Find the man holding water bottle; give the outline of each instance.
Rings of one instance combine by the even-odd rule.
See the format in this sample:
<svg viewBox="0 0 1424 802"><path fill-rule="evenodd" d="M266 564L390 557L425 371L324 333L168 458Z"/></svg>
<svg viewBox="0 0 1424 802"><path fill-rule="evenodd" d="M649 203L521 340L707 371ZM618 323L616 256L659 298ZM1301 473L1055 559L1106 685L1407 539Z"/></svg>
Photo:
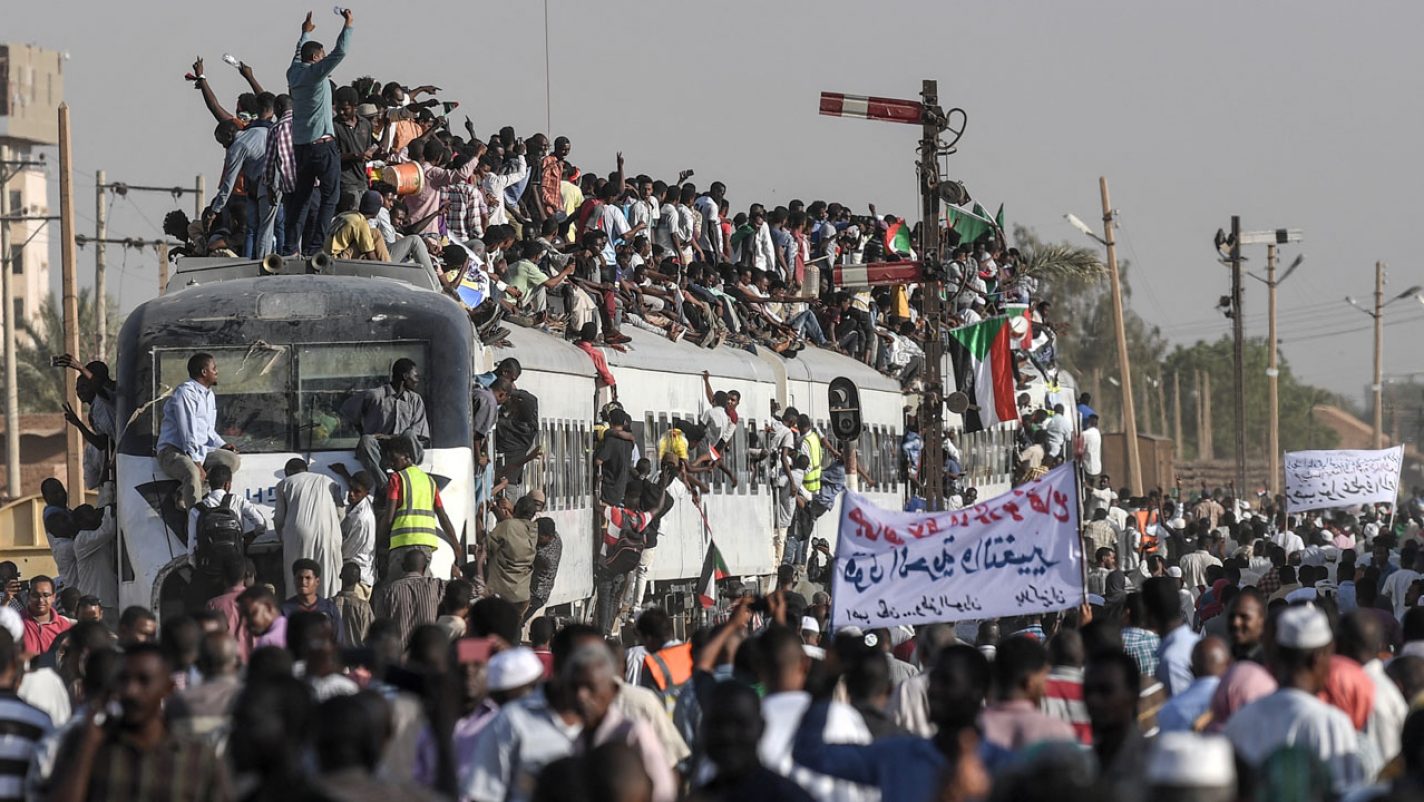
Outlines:
<svg viewBox="0 0 1424 802"><path fill-rule="evenodd" d="M310 37L315 28L310 11L306 15L293 61L286 74L293 107L291 132L297 171L295 189L287 198L285 226L287 248L293 255L303 227L303 210L317 216L313 226L305 227L316 233L300 243L302 256L311 256L321 250L327 238L339 195L340 181L340 155L333 125L332 100L328 77L345 57L353 23L352 10L337 8L337 12L344 18L344 26L332 51L328 55L323 45ZM309 203L319 180L319 201Z"/></svg>

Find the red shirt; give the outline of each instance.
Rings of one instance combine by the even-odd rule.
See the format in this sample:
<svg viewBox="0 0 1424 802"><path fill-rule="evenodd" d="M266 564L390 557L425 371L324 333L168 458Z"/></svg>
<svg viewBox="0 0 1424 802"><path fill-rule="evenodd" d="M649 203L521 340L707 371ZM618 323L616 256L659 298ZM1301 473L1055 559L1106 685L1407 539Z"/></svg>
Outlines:
<svg viewBox="0 0 1424 802"><path fill-rule="evenodd" d="M51 622L45 623L40 622L26 612L23 617L24 630L23 647L26 652L37 654L43 654L49 650L56 637L73 626L74 622L51 610Z"/></svg>
<svg viewBox="0 0 1424 802"><path fill-rule="evenodd" d="M538 658L543 666L544 670L543 678L547 680L552 678L553 666L553 656L551 651L546 648L537 648L533 650L534 655Z"/></svg>
<svg viewBox="0 0 1424 802"><path fill-rule="evenodd" d="M388 478L388 486L387 499L392 502L400 502L402 499L402 480L399 473L393 473ZM443 503L437 487L437 491L434 495L434 508L439 509L443 509Z"/></svg>
<svg viewBox="0 0 1424 802"><path fill-rule="evenodd" d="M599 349L591 343L586 341L579 341L574 344L586 353L592 361L599 380L603 386L616 386L616 379L608 368L606 359Z"/></svg>

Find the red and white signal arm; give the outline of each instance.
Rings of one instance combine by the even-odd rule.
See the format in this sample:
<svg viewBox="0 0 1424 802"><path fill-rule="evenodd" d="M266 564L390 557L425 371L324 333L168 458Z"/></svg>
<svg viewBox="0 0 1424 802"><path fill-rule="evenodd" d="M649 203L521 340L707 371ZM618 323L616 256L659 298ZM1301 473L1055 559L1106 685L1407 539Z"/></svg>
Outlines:
<svg viewBox="0 0 1424 802"><path fill-rule="evenodd" d="M833 116L875 120L919 125L923 123L924 107L921 102L912 100L854 95L831 92L821 92L819 114L826 116Z"/></svg>

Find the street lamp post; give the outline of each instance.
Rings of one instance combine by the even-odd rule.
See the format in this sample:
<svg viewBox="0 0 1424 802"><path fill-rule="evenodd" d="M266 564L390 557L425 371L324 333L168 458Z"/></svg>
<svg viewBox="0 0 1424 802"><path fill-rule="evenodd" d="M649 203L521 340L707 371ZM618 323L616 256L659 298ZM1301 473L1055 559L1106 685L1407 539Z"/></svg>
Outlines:
<svg viewBox="0 0 1424 802"><path fill-rule="evenodd" d="M1373 397L1372 434L1372 447L1378 449L1383 447L1382 416L1382 361L1383 339L1382 325L1384 309L1397 301L1413 297L1424 303L1424 299L1419 295L1424 288L1416 284L1388 301L1384 300L1384 262L1376 262L1375 287L1373 309L1367 309L1357 303L1353 297L1347 297L1344 301L1373 318L1374 338L1373 383L1371 388Z"/></svg>

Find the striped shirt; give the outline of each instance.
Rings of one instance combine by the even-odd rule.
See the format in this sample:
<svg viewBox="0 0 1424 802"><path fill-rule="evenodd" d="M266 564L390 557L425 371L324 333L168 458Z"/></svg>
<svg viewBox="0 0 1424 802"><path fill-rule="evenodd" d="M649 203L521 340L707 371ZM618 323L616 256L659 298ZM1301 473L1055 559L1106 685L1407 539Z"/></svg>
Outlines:
<svg viewBox="0 0 1424 802"><path fill-rule="evenodd" d="M1092 730L1083 695L1083 669L1069 666L1055 666L1048 675L1040 708L1047 714L1067 722L1072 726L1080 742L1086 745L1092 745Z"/></svg>
<svg viewBox="0 0 1424 802"><path fill-rule="evenodd" d="M296 166L292 134L292 113L290 109L269 132L266 146L265 183L281 194L293 192L295 188Z"/></svg>
<svg viewBox="0 0 1424 802"><path fill-rule="evenodd" d="M203 741L178 736L169 731L161 742L149 749L142 749L122 734L107 736L96 753L86 798L95 802L122 800L129 802L223 802L233 798L227 770L210 745ZM83 728L77 728L61 753L70 755L78 748L77 739L83 735Z"/></svg>
<svg viewBox="0 0 1424 802"><path fill-rule="evenodd" d="M447 232L451 240L461 243L482 237L484 233L484 220L488 217L489 209L484 193L478 188L468 183L457 183L446 187L443 191L448 208L445 214Z"/></svg>
<svg viewBox="0 0 1424 802"><path fill-rule="evenodd" d="M20 800L25 798L25 782L30 763L40 741L51 732L53 726L48 714L21 700L12 690L0 690L0 800Z"/></svg>
<svg viewBox="0 0 1424 802"><path fill-rule="evenodd" d="M388 618L394 620L398 626L402 645L406 644L412 631L421 624L435 623L438 617L438 609L446 582L437 578L415 575L406 575L376 588L371 601L373 612L377 618Z"/></svg>

